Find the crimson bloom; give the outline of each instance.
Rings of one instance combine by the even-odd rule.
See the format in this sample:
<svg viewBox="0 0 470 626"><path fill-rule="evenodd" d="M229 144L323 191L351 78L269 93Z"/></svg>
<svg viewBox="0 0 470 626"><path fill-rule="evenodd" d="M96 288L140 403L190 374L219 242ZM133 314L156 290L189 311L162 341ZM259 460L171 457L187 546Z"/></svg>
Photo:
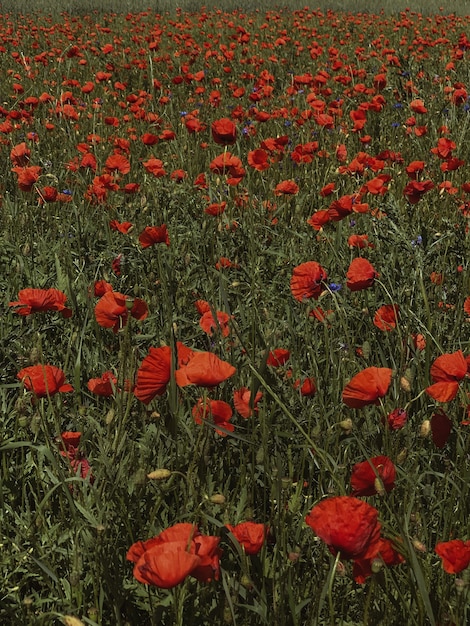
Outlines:
<svg viewBox="0 0 470 626"><path fill-rule="evenodd" d="M353 577L356 583L360 584L364 584L367 578L371 576L373 572L372 565L374 561L389 567L400 564L405 560L401 554L396 550L393 543L388 539L381 538L368 558L355 559L353 566Z"/></svg>
<svg viewBox="0 0 470 626"><path fill-rule="evenodd" d="M38 364L39 365L30 366L23 369L17 374L17 378L22 381L26 389L34 393L38 398L51 396L59 392L69 392L73 391L73 387L69 384L65 383L65 374L62 370L55 366Z"/></svg>
<svg viewBox="0 0 470 626"><path fill-rule="evenodd" d="M386 456L377 456L356 464L352 467L351 484L353 490L351 495L358 496L368 496L377 494L381 495L385 492L391 491L395 487L396 470L392 461Z"/></svg>
<svg viewBox="0 0 470 626"><path fill-rule="evenodd" d="M370 367L363 370L353 377L343 390L342 399L343 403L352 408L360 408L372 404L379 404L379 399L385 396L390 386L392 374L392 370L389 368Z"/></svg>
<svg viewBox="0 0 470 626"><path fill-rule="evenodd" d="M220 359L214 354L210 352L194 352L190 357L187 363L175 371L175 376L176 382L179 387L183 387L189 385L196 385L206 387L214 387L229 378L236 372L236 368L227 362Z"/></svg>
<svg viewBox="0 0 470 626"><path fill-rule="evenodd" d="M380 538L381 525L378 521L378 511L368 503L351 496L338 496L325 499L313 507L306 517L306 522L319 537L327 544L330 551L335 555L339 552L344 559L354 559L367 558L375 551Z"/></svg>
<svg viewBox="0 0 470 626"><path fill-rule="evenodd" d="M234 425L229 423L232 417L232 408L226 402L219 400L212 400L208 398L199 398L196 405L192 408L192 414L196 423L201 425L205 420L212 421L218 434L222 436L227 436L227 431L234 432ZM218 426L225 430L220 430L217 426Z"/></svg>
<svg viewBox="0 0 470 626"><path fill-rule="evenodd" d="M25 316L36 312L55 311L60 311L65 318L72 317L72 311L64 305L68 297L63 292L57 289L40 289L26 288L18 292L18 301L10 302L9 306L14 307L18 307L15 311L17 314Z"/></svg>
<svg viewBox="0 0 470 626"><path fill-rule="evenodd" d="M379 308L374 315L373 322L376 327L383 331L390 331L396 328L398 320L399 307L396 303L392 305L384 305Z"/></svg>
<svg viewBox="0 0 470 626"><path fill-rule="evenodd" d="M109 371L103 373L101 377L97 378L90 379L87 384L87 386L90 392L96 395L104 397L108 397L113 396L117 386L117 379L113 372Z"/></svg>
<svg viewBox="0 0 470 626"><path fill-rule="evenodd" d="M223 118L216 120L212 123L211 128L212 136L215 143L226 146L229 145L233 145L236 141L236 137L237 131L236 126L232 120L228 118Z"/></svg>
<svg viewBox="0 0 470 626"><path fill-rule="evenodd" d="M127 559L135 564L133 572L134 576L139 582L167 589L172 588L184 581L187 576L191 575L202 582L209 582L213 579L218 580L220 572L219 560L221 552L218 546L220 538L201 534L196 525L185 523L179 523L165 530L155 537L145 542L138 541L131 546L127 553Z"/></svg>
<svg viewBox="0 0 470 626"><path fill-rule="evenodd" d="M379 275L369 261L364 258L360 257L352 260L347 273L347 287L352 291L357 291L369 288L373 285L375 280Z"/></svg>
<svg viewBox="0 0 470 626"><path fill-rule="evenodd" d="M417 204L423 195L428 191L434 188L434 183L430 180L422 181L412 180L404 187L403 193L410 203L411 204Z"/></svg>
<svg viewBox="0 0 470 626"><path fill-rule="evenodd" d="M432 416L430 422L431 430L431 434L434 444L439 448L443 448L447 441L452 430L452 422L445 412L439 409Z"/></svg>
<svg viewBox="0 0 470 626"><path fill-rule="evenodd" d="M404 427L407 421L408 416L407 411L401 408L396 408L390 412L387 416L387 421L388 425L391 430L398 430Z"/></svg>
<svg viewBox="0 0 470 626"><path fill-rule="evenodd" d="M278 184L275 188L274 192L276 196L289 195L293 195L297 194L299 190L299 186L294 181L290 180L285 180Z"/></svg>
<svg viewBox="0 0 470 626"><path fill-rule="evenodd" d="M79 450L79 446L82 433L80 432L66 431L61 434L61 439L63 448L60 452L61 455L69 460L70 465L72 472L76 475L78 472L82 479L90 478L90 483L94 483L94 478L91 472L91 467L89 462L83 454Z"/></svg>
<svg viewBox="0 0 470 626"><path fill-rule="evenodd" d="M169 233L165 224L161 226L148 226L140 233L139 237L139 241L141 245L144 249L152 246L158 243L165 243L167 247L170 245Z"/></svg>
<svg viewBox="0 0 470 626"><path fill-rule="evenodd" d="M243 546L244 550L247 555L255 555L260 552L265 541L269 528L266 524L248 521L234 526L227 524L225 525L239 543Z"/></svg>
<svg viewBox="0 0 470 626"><path fill-rule="evenodd" d="M290 283L291 292L295 299L301 302L310 298L318 299L323 289L322 283L327 279L327 272L322 268L320 264L314 261L309 261L294 268Z"/></svg>
<svg viewBox="0 0 470 626"><path fill-rule="evenodd" d="M442 560L442 564L444 571L450 574L458 574L470 566L470 540L464 541L460 539L456 539L450 541L438 543L435 547L435 551Z"/></svg>
<svg viewBox="0 0 470 626"><path fill-rule="evenodd" d="M234 406L236 410L242 417L246 419L253 415L253 413L258 412L257 404L261 399L263 395L262 392L257 392L253 401L251 401L251 392L247 387L243 387L234 391L233 396Z"/></svg>
<svg viewBox="0 0 470 626"><path fill-rule="evenodd" d="M137 373L137 380L134 392L135 397L145 404L149 404L153 398L164 394L171 377L171 348L167 346L156 348L150 347L148 355L144 358L140 367Z"/></svg>
<svg viewBox="0 0 470 626"><path fill-rule="evenodd" d="M434 384L426 388L426 392L434 399L440 402L448 402L455 398L458 392L459 387L459 383L467 374L467 362L461 350L448 354L444 354L437 358L432 365L430 371L431 378Z"/></svg>
<svg viewBox="0 0 470 626"><path fill-rule="evenodd" d="M112 291L107 291L100 299L95 307L95 317L98 324L105 328L112 328L115 334L126 325L129 314L137 320L144 320L148 315L148 308L146 303L142 300L137 298L133 299L120 293Z"/></svg>
<svg viewBox="0 0 470 626"><path fill-rule="evenodd" d="M203 313L200 319L199 324L202 329L209 335L211 336L216 329L216 332L219 328L223 337L227 337L230 332L229 323L231 316L225 312L219 311L216 312L217 321L215 321L211 309Z"/></svg>

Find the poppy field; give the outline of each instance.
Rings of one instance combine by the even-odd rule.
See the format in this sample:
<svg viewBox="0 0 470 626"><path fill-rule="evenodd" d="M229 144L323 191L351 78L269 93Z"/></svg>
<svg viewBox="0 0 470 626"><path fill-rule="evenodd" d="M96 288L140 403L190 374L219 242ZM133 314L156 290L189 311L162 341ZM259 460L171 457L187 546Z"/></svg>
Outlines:
<svg viewBox="0 0 470 626"><path fill-rule="evenodd" d="M0 623L9 625L130 626L229 624L242 626L387 625L465 626L470 621L470 265L470 17L441 12L351 13L321 9L222 10L202 7L197 11L3 15L0 24L1 99L0 104L0 240L2 311L0 319L0 466Z"/></svg>

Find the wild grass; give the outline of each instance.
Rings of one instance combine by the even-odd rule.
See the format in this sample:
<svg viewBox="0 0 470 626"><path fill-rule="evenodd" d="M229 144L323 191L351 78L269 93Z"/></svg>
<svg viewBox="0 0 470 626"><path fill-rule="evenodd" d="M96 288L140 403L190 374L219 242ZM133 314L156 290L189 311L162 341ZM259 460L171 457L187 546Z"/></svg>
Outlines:
<svg viewBox="0 0 470 626"><path fill-rule="evenodd" d="M431 384L430 365L439 355L460 350L469 355L469 326L463 303L470 294L468 215L464 210L469 156L469 102L453 106L449 96L459 83L469 87L468 48L457 58L459 36L468 31L468 18L444 17L448 11L461 15L462 1L429 19L413 14L395 18L347 15L358 3L329 4L329 17L271 10L248 13L207 10L204 21L197 13L173 15L173 6L114 2L99 18L87 3L59 5L2 3L2 116L12 120L12 131L2 131L0 254L3 312L0 321L0 432L1 624L52 625L72 616L87 625L215 624L301 626L320 624L459 624L468 624L468 569L458 576L445 573L433 548L439 541L468 537L470 466L467 424L468 382L463 381L457 398L443 406L453 425L447 444L439 448L421 429L440 406L423 390ZM305 515L321 498L349 493L353 464L378 455L388 455L397 467L396 488L389 493L366 498L378 509L385 536L396 539L406 563L378 571L362 585L353 582L350 563L339 563L305 523ZM221 579L205 586L190 578L171 591L146 586L133 579L127 548L178 522L196 522L204 533L221 536ZM133 380L150 347L175 344L178 340L196 350L209 350L236 367L236 375L212 391L170 384L166 393L146 406L131 394L123 381ZM344 142L350 162L360 151L375 156L388 149L403 158L386 162L391 179L387 193L364 197L372 209L314 231L306 219L335 199L355 192L374 175L340 175L334 150ZM308 91L289 91L295 75L331 70L330 48L338 48L349 84L328 79L328 90L317 94L329 104L340 98L342 113L331 130L299 119ZM210 423L195 425L191 412L197 398L205 394L232 404L233 390L243 386L263 394L258 413L246 420L234 413L235 432L220 437ZM146 300L150 315L142 323L133 319L117 334L96 324L94 283L108 280L116 291ZM247 173L237 187L209 171L209 163L225 149L211 140L210 124L231 114L239 103L243 109L236 143L227 149L242 160ZM390 392L376 405L350 410L341 400L345 383L369 365L394 370ZM62 368L75 392L35 400L15 377L21 368L38 362ZM65 319L56 311L20 317L7 306L24 287L61 289L74 316ZM296 302L289 289L293 268L314 259L328 271L328 282L318 302ZM87 192L119 140L132 168L102 202ZM248 557L223 526L247 520L270 524L270 537L258 556ZM382 111L368 111L364 133L353 131L349 113L372 97L354 85L369 86L383 67L388 79ZM31 191L20 191L12 168L10 149L24 141L31 150L30 162L41 166L41 177ZM63 431L82 431L80 449L91 465L94 482L73 473L59 450ZM288 135L285 156L262 173L247 166L247 154L267 139ZM368 257L380 275L371 289L354 293L345 286L349 263L357 255ZM425 175L436 185L414 206L403 197L408 163L425 160ZM233 316L227 339L217 330L209 337L200 327L195 302L200 299ZM268 122L255 122L251 92L263 69L272 74L273 96L254 105L272 114ZM446 173L432 150L443 135L453 140L464 166ZM401 309L397 329L384 333L371 321L379 305L397 303ZM111 369L119 380L114 394L106 399L89 393L87 381ZM171 242L143 249L137 237L146 226L167 224ZM318 141L318 151L311 163L296 164L289 156L295 145ZM418 118L428 132L419 137L408 120L414 98L422 98L429 111ZM42 203L37 190L48 184L71 195L71 202ZM408 409L408 423L395 432L383 426L388 412L399 407ZM160 133L165 127L174 130L177 138L148 147L140 139L145 132ZM276 347L290 350L289 363L277 369L266 365L267 354ZM70 164L84 146L96 156L97 172ZM318 393L312 398L302 396L292 381L314 376ZM350 234L367 234L374 247L359 252L346 246ZM167 175L156 179L141 165L152 155L162 160ZM297 196L274 195L277 183L293 179L300 186ZM207 129L190 135L183 120L192 110ZM79 117L75 120L56 111L66 91ZM208 203L227 201L226 212L215 218L203 212ZM112 219L134 223L127 236L109 228ZM232 58L204 56L234 42ZM147 474L163 467L172 473L165 481L150 480ZM46 92L53 98L31 109L25 102ZM325 198L318 192L329 182L336 182L335 195ZM329 313L322 322L309 314L317 304ZM198 191L193 180L205 172L209 188ZM123 194L123 184L140 183L137 194ZM215 88L221 92L221 105L210 104L209 95ZM231 97L234 85L247 87L239 101ZM181 183L169 177L178 168L187 172ZM220 257L230 258L233 267L216 269ZM420 333L427 344L419 351L412 338ZM207 74L201 83L187 77L201 70ZM383 3L385 13L395 14L400 6ZM320 49L314 60L309 52L313 38ZM245 29L252 34L249 43L236 39ZM81 90L87 80L95 84L91 94ZM121 254L121 274L111 268ZM54 17L27 14L36 8ZM183 10L196 11L195 4L181 3ZM443 281L431 281L432 272L443 274ZM97 72L110 72L108 80L97 79ZM117 127L104 121L116 116ZM155 17L155 8L170 13Z"/></svg>

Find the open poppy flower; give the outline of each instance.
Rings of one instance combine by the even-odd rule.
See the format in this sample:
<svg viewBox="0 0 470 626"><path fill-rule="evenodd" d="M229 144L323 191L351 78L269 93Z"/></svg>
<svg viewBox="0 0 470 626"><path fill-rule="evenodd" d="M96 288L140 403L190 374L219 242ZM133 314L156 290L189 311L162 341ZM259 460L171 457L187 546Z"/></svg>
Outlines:
<svg viewBox="0 0 470 626"><path fill-rule="evenodd" d="M91 467L89 461L78 449L82 433L78 432L66 431L61 434L61 437L63 448L60 452L61 455L69 460L71 469L74 475L79 474L82 479L89 477L91 485L94 481L94 478L91 472Z"/></svg>
<svg viewBox="0 0 470 626"><path fill-rule="evenodd" d="M107 291L100 299L95 307L95 317L98 324L105 328L112 328L115 334L126 325L129 314L137 320L144 320L148 315L148 309L146 303L142 300L137 298L133 299L120 293L112 291Z"/></svg>
<svg viewBox="0 0 470 626"><path fill-rule="evenodd" d="M327 274L320 264L314 261L309 261L294 268L290 283L291 292L295 299L301 302L310 298L318 299L323 290L323 283L327 278Z"/></svg>
<svg viewBox="0 0 470 626"><path fill-rule="evenodd" d="M369 261L364 258L360 257L354 259L351 263L347 272L347 287L352 291L357 291L369 288L369 287L373 286L375 280L379 275Z"/></svg>
<svg viewBox="0 0 470 626"><path fill-rule="evenodd" d="M291 180L285 180L276 185L274 192L276 196L289 195L295 195L299 192L299 187L295 181Z"/></svg>
<svg viewBox="0 0 470 626"><path fill-rule="evenodd" d="M165 224L161 226L148 226L140 233L139 237L139 241L143 249L150 247L158 243L165 243L167 247L170 245L169 233Z"/></svg>
<svg viewBox="0 0 470 626"><path fill-rule="evenodd" d="M176 382L179 387L183 387L189 385L196 385L206 387L214 387L229 378L236 372L236 368L227 362L220 359L214 354L210 352L194 352L186 364L175 371L175 376Z"/></svg>
<svg viewBox="0 0 470 626"><path fill-rule="evenodd" d="M383 331L390 331L397 327L398 319L399 307L396 303L392 305L384 305L380 307L375 313L373 320L374 325L378 328Z"/></svg>
<svg viewBox="0 0 470 626"><path fill-rule="evenodd" d="M393 371L389 368L370 367L363 370L353 377L343 390L342 399L343 403L352 408L360 408L372 404L379 404L379 398L385 397L390 385Z"/></svg>
<svg viewBox="0 0 470 626"><path fill-rule="evenodd" d="M34 393L38 398L51 396L59 392L63 393L73 391L73 387L69 384L65 383L65 375L63 371L55 366L37 364L39 365L30 366L23 369L17 374L17 378L22 381L26 389Z"/></svg>
<svg viewBox="0 0 470 626"><path fill-rule="evenodd" d="M352 469L351 479L352 493L353 496L368 496L377 494L381 495L385 492L391 491L395 487L396 470L394 464L387 456L378 456L354 465Z"/></svg>
<svg viewBox="0 0 470 626"><path fill-rule="evenodd" d="M104 397L108 397L113 396L116 390L117 384L117 379L115 375L111 371L107 371L102 374L102 377L90 379L87 384L87 386L90 392L96 395Z"/></svg>
<svg viewBox="0 0 470 626"><path fill-rule="evenodd" d="M269 529L266 524L248 521L234 526L227 524L225 526L232 534L239 543L243 546L244 550L247 555L255 555L260 552L265 541Z"/></svg>
<svg viewBox="0 0 470 626"><path fill-rule="evenodd" d="M319 537L327 544L330 551L335 555L339 552L343 559L362 559L367 558L375 552L380 538L381 525L378 521L378 510L367 503L352 496L338 496L325 499L313 507L306 517L306 522Z"/></svg>
<svg viewBox="0 0 470 626"><path fill-rule="evenodd" d="M279 367L285 364L289 360L290 356L290 351L286 349L281 348L277 348L269 352L267 360L267 365L274 367Z"/></svg>
<svg viewBox="0 0 470 626"><path fill-rule="evenodd" d="M137 373L137 380L134 394L136 398L145 404L149 404L153 398L164 394L171 377L171 348L167 346L156 348L150 347L148 355L144 358L140 367Z"/></svg>
<svg viewBox="0 0 470 626"><path fill-rule="evenodd" d="M377 543L373 552L366 558L355 559L353 566L353 577L356 583L360 584L364 584L369 577L372 576L373 570L372 568L373 562L377 562L382 565L389 567L397 565L405 561L404 557L396 550L394 544L388 539L380 538L379 542Z"/></svg>
<svg viewBox="0 0 470 626"><path fill-rule="evenodd" d="M231 318L231 316L224 312L220 311L216 312L217 321L215 321L211 310L208 310L203 313L200 319L199 324L202 329L209 335L211 336L214 331L220 330L223 337L227 337L230 332L229 322Z"/></svg>
<svg viewBox="0 0 470 626"><path fill-rule="evenodd" d="M221 118L213 122L211 126L211 130L213 139L216 144L227 146L228 145L233 145L236 141L236 137L237 131L236 126L232 120L228 118Z"/></svg>
<svg viewBox="0 0 470 626"><path fill-rule="evenodd" d="M253 413L258 412L257 404L261 399L263 395L262 392L257 392L253 402L251 402L251 392L247 387L243 387L234 391L233 396L234 406L236 410L242 417L246 419L253 415Z"/></svg>
<svg viewBox="0 0 470 626"><path fill-rule="evenodd" d="M235 428L234 425L229 423L232 417L232 408L225 401L199 398L196 405L192 408L192 414L194 419L197 424L201 424L206 420L210 421L211 420L216 427L215 429L218 434L224 437L227 435L227 431L233 432ZM218 429L217 425L225 430Z"/></svg>
<svg viewBox="0 0 470 626"><path fill-rule="evenodd" d="M460 539L456 539L450 541L438 543L435 547L435 551L442 560L442 564L444 571L450 574L458 574L470 566L470 540L464 541Z"/></svg>
<svg viewBox="0 0 470 626"><path fill-rule="evenodd" d="M447 402L455 398L458 392L459 387L459 383L467 374L467 362L461 350L448 354L444 354L437 358L432 365L430 371L431 378L434 384L426 388L426 392L434 399L440 402Z"/></svg>
<svg viewBox="0 0 470 626"><path fill-rule="evenodd" d="M18 292L18 301L8 303L10 307L17 307L15 311L17 314L25 316L37 312L56 311L60 311L65 318L69 318L73 315L71 310L65 306L67 296L63 292L57 289L40 289L27 288Z"/></svg>
<svg viewBox="0 0 470 626"><path fill-rule="evenodd" d="M401 408L396 408L390 412L387 416L387 421L388 425L391 430L398 430L404 427L407 421L408 416L407 411Z"/></svg>
<svg viewBox="0 0 470 626"><path fill-rule="evenodd" d="M189 574L202 582L209 582L214 579L218 580L220 572L219 559L222 552L218 546L220 539L214 536L202 535L195 525L187 523L179 523L163 531L155 537L145 542L138 541L131 546L127 553L127 559L135 564L133 572L134 576L139 582L167 589L172 588L184 581Z"/></svg>

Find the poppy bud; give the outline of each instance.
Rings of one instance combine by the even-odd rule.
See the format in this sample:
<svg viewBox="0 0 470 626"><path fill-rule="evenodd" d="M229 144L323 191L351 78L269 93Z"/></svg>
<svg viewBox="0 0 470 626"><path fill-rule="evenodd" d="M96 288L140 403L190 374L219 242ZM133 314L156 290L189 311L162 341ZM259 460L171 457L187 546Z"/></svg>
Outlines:
<svg viewBox="0 0 470 626"><path fill-rule="evenodd" d="M408 393L411 391L411 387L409 379L406 376L402 376L400 379L400 386L402 390Z"/></svg>
<svg viewBox="0 0 470 626"><path fill-rule="evenodd" d="M110 425L114 418L115 414L114 408L113 410L111 407L107 413L105 419L105 421L106 425Z"/></svg>
<svg viewBox="0 0 470 626"><path fill-rule="evenodd" d="M384 566L384 562L379 558L373 558L371 564L371 569L374 574L378 573L382 570Z"/></svg>
<svg viewBox="0 0 470 626"><path fill-rule="evenodd" d="M380 478L376 477L374 481L374 487L378 495L382 497L386 494L385 489L382 481Z"/></svg>
<svg viewBox="0 0 470 626"><path fill-rule="evenodd" d="M29 357L29 360L32 365L35 365L39 363L41 359L41 352L37 347L33 347L31 350Z"/></svg>
<svg viewBox="0 0 470 626"><path fill-rule="evenodd" d="M465 579L460 578L456 578L455 581L456 592L461 595L465 590L469 583L464 580Z"/></svg>
<svg viewBox="0 0 470 626"><path fill-rule="evenodd" d="M398 454L396 461L398 465L400 465L404 463L407 457L408 453L408 452L407 448L403 448Z"/></svg>
<svg viewBox="0 0 470 626"><path fill-rule="evenodd" d="M415 537L412 541L412 544L413 546L418 552L425 553L427 552L427 548L426 548L425 544L424 544L416 538Z"/></svg>
<svg viewBox="0 0 470 626"><path fill-rule="evenodd" d="M79 619L73 616L67 615L69 616L65 616L61 617L62 621L65 626L84 626L84 622L83 622Z"/></svg>
<svg viewBox="0 0 470 626"><path fill-rule="evenodd" d="M420 431L419 433L421 437L425 438L429 436L431 432L431 425L430 420L426 419L422 423L420 427Z"/></svg>
<svg viewBox="0 0 470 626"><path fill-rule="evenodd" d="M211 503L212 503L220 505L226 504L225 503L226 500L224 495L222 494L213 494L209 499Z"/></svg>
<svg viewBox="0 0 470 626"><path fill-rule="evenodd" d="M170 477L172 473L170 470L163 468L162 469L158 469L153 471L148 474L147 473L147 478L151 480L164 480Z"/></svg>
<svg viewBox="0 0 470 626"><path fill-rule="evenodd" d="M345 434L350 434L352 430L353 426L353 422L351 418L347 418L339 422L339 425Z"/></svg>

